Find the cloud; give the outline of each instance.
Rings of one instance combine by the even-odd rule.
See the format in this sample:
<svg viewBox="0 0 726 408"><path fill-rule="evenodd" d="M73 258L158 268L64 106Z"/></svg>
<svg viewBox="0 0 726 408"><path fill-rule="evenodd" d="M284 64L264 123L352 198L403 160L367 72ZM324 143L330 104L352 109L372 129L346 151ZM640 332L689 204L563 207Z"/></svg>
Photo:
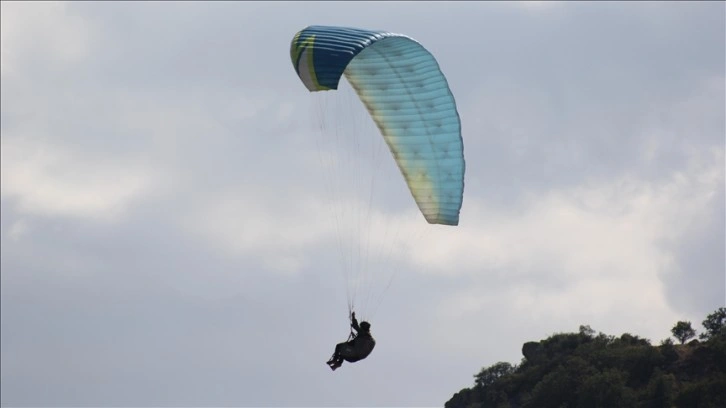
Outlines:
<svg viewBox="0 0 726 408"><path fill-rule="evenodd" d="M1 45L2 53L1 58L0 71L3 76L17 74L27 67L28 62L39 64L57 64L64 65L76 63L86 58L91 48L92 36L92 29L87 21L69 11L68 2L35 3L21 2L2 3Z"/></svg>
<svg viewBox="0 0 726 408"><path fill-rule="evenodd" d="M679 251L666 243L683 242L691 237L694 226L704 231L710 230L710 211L721 211L718 196L723 194L723 152L713 150L710 155L692 157L687 171L674 172L668 180L652 182L625 177L610 182L556 190L543 195L530 196L527 205L512 212L505 212L480 200L468 200L460 228L438 231L435 238L425 237L414 259L416 269L452 279L466 276L467 287L450 294L442 303L438 313L447 320L490 313L501 305L509 305L512 316L522 315L537 320L571 321L573 326L580 322L594 322L604 331L634 331L659 339L673 320L682 316L676 306L682 299L701 300L706 293L713 308L723 300L722 281L694 279L692 273L704 273L700 270L678 271L683 276L689 276L691 291L666 292L671 283L663 274L678 267L674 262ZM719 257L713 252L710 262L716 273L719 269ZM618 320L618 316L629 316L628 323Z"/></svg>
<svg viewBox="0 0 726 408"><path fill-rule="evenodd" d="M20 239L30 231L28 224L23 218L12 223L10 227L8 232L8 236L14 241L18 241Z"/></svg>
<svg viewBox="0 0 726 408"><path fill-rule="evenodd" d="M715 193L722 188L723 178L723 153L715 150L709 155L693 155L690 168L672 173L670 178L661 182L644 180L625 176L607 183L596 183L565 189L556 189L544 194L529 194L526 207L509 212L487 206L485 200L467 199L460 228L441 231L447 235L436 242L431 242L419 260L422 266L430 265L441 271L454 260L463 265L465 272L491 262L497 265L512 265L517 269L533 267L550 258L561 260L561 266L575 274L574 269L586 269L612 261L621 264L616 270L639 269L638 259L658 259L658 240L676 238L712 205Z"/></svg>
<svg viewBox="0 0 726 408"><path fill-rule="evenodd" d="M306 263L306 249L320 239L321 235L329 232L331 224L322 218L317 204L309 200L296 198L286 195L287 200L280 200L279 193L250 186L243 189L244 193L213 194L200 203L200 208L192 210L179 221L190 234L197 235L208 245L221 249L221 253L235 257L239 256L260 259L265 267L276 271L290 273L300 271Z"/></svg>
<svg viewBox="0 0 726 408"><path fill-rule="evenodd" d="M66 148L4 135L1 153L2 161L1 180L3 186L2 197L16 200L19 209L22 213L49 217L58 216L67 216L81 218L91 218L101 221L113 220L125 210L131 202L153 186L153 177L149 170L132 162L90 156L78 153Z"/></svg>
<svg viewBox="0 0 726 408"><path fill-rule="evenodd" d="M200 244L216 249L221 254L235 258L258 259L265 268L287 273L301 272L309 266L314 253L321 251L340 252L341 260L350 273L359 273L358 268L375 269L380 262L402 260L414 248L416 242L428 226L418 211L411 197L405 197L409 202L406 211L390 212L374 206L364 197L371 193L365 187L347 197L344 193L331 197L322 192L320 183L311 182L309 187L297 189L280 187L274 184L263 187L250 185L243 188L211 193L197 200L183 212L177 221L187 233L199 240ZM395 178L390 178L394 184L404 184Z"/></svg>

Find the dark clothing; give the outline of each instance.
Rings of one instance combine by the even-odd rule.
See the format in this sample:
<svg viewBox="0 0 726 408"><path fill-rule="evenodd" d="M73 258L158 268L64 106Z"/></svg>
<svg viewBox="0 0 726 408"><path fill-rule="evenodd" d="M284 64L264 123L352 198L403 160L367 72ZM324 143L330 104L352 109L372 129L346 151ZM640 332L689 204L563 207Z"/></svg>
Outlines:
<svg viewBox="0 0 726 408"><path fill-rule="evenodd" d="M375 341L369 333L368 336L360 335L350 341L337 344L335 350L335 355L340 356L344 360L352 363L366 358L372 351L375 346Z"/></svg>
<svg viewBox="0 0 726 408"><path fill-rule="evenodd" d="M371 353L375 346L375 340L372 336L369 330L365 330L370 326L366 325L364 330L360 327L355 317L352 318L351 326L356 332L353 338L346 342L337 344L333 355L328 363L333 370L341 366L343 361L354 362L364 359Z"/></svg>

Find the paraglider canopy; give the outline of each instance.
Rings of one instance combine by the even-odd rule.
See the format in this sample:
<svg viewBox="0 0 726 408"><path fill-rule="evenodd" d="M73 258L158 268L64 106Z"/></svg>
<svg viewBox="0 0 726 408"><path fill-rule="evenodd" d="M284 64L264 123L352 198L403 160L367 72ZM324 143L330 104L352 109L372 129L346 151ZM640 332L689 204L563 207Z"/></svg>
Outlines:
<svg viewBox="0 0 726 408"><path fill-rule="evenodd" d="M292 40L290 52L292 63L300 79L309 91L336 90L343 74L358 95L381 132L421 212L429 224L458 225L463 198L465 165L460 120L453 95L435 58L417 41L402 34L345 27L309 26L296 34Z"/></svg>

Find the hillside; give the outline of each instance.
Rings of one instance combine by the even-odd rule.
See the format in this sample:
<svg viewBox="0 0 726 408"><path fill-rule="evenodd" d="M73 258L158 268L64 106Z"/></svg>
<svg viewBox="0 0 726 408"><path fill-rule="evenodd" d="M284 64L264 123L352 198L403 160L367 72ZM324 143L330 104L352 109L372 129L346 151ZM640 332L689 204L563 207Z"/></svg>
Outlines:
<svg viewBox="0 0 726 408"><path fill-rule="evenodd" d="M678 322L671 331L683 344L676 344L668 338L655 347L649 340L626 333L618 337L595 333L589 326L581 326L578 333L559 333L537 342L526 342L522 348L523 360L517 365L501 362L484 368L475 377L474 387L462 389L445 403L445 408L532 407L542 408L605 407L677 407L722 408L726 406L726 308L720 308L702 322L707 332L701 333L700 340L685 341L695 336L695 330L690 328L690 322Z"/></svg>

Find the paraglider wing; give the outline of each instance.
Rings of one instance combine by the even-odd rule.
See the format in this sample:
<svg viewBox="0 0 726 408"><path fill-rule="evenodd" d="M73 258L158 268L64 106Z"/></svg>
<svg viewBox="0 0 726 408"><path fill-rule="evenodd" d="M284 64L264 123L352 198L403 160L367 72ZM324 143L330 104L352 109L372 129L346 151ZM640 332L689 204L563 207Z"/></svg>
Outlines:
<svg viewBox="0 0 726 408"><path fill-rule="evenodd" d="M418 42L402 34L342 27L310 26L297 33L293 39L290 52L293 65L303 84L312 92L336 89L343 74L356 92L380 130L421 212L429 224L458 225L463 198L465 165L460 121L454 98L435 58Z"/></svg>

